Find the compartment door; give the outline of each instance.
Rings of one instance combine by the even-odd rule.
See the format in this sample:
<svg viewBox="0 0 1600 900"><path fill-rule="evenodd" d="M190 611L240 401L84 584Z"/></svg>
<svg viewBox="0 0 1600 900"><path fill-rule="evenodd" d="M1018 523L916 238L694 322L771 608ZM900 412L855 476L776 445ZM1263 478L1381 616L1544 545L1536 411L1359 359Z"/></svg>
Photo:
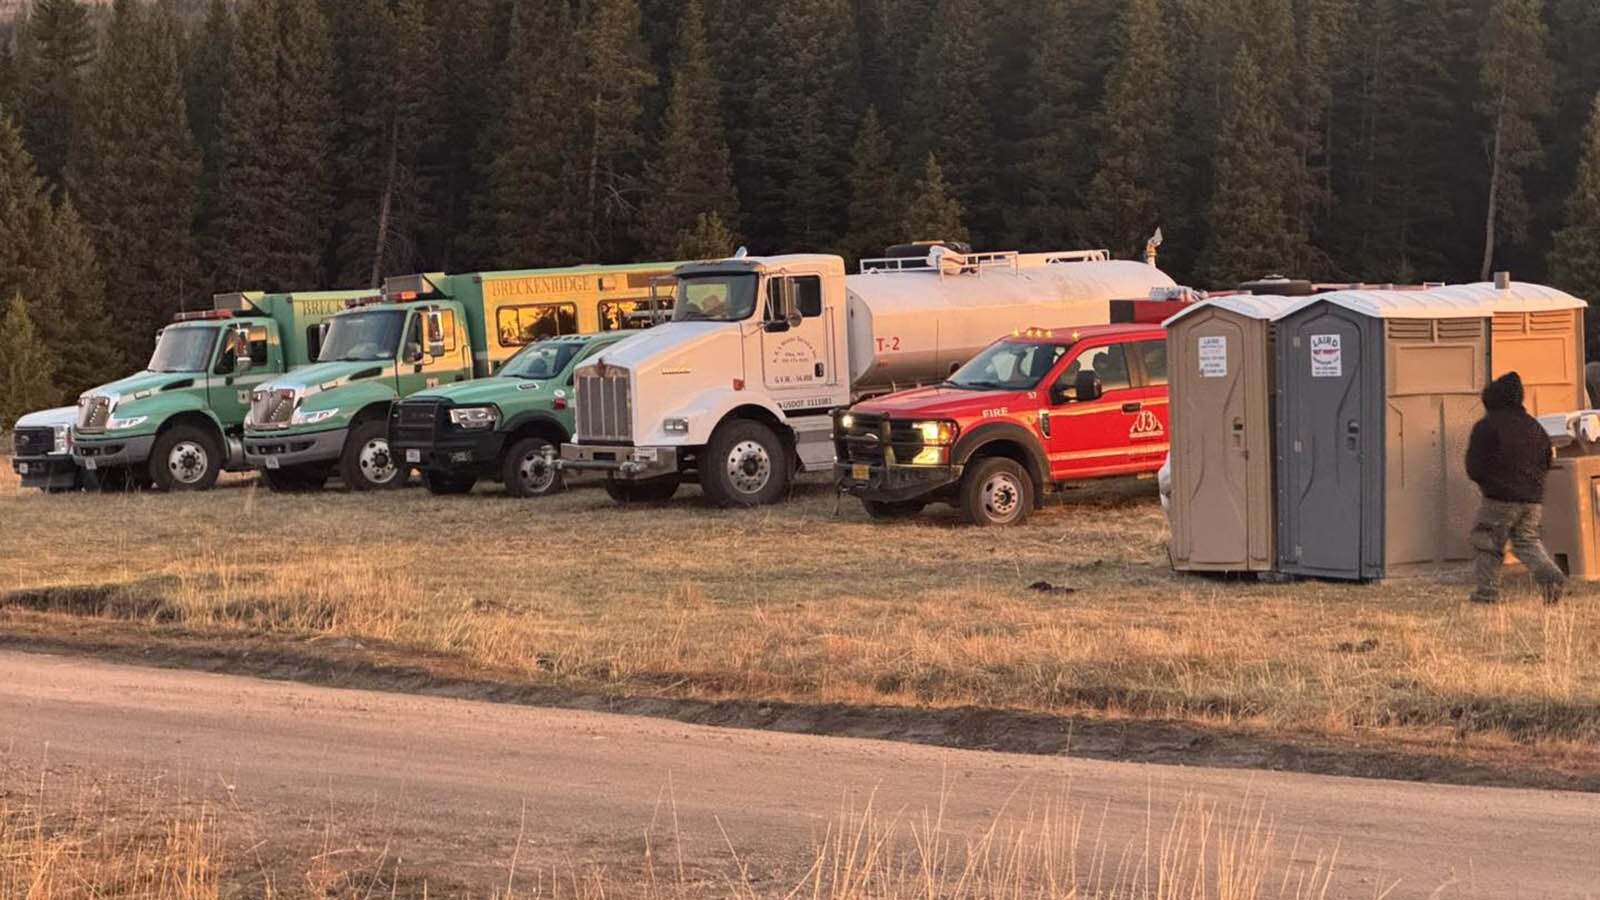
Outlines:
<svg viewBox="0 0 1600 900"><path fill-rule="evenodd" d="M1244 363L1245 330L1237 321L1215 318L1188 333L1185 364L1194 368L1183 374L1181 425L1189 432L1174 444L1174 494L1181 498L1177 532L1178 558L1209 567L1247 569L1249 561L1249 491L1246 416L1247 397L1261 386L1253 383L1261 374L1247 369Z"/></svg>
<svg viewBox="0 0 1600 900"><path fill-rule="evenodd" d="M1284 539L1279 551L1286 571L1356 579L1362 577L1366 491L1365 460L1369 442L1376 448L1380 439L1364 415L1364 390L1382 390L1382 384L1369 384L1361 330L1354 321L1331 309L1294 325L1286 336L1287 366L1285 377L1283 446L1285 455L1284 500Z"/></svg>

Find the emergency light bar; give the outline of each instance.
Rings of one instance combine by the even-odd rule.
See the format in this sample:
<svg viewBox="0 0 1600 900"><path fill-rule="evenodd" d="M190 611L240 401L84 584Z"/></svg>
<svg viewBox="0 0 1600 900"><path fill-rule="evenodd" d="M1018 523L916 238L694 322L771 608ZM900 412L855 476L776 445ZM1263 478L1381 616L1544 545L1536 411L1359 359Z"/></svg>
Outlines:
<svg viewBox="0 0 1600 900"><path fill-rule="evenodd" d="M405 301L442 293L438 286L446 276L442 273L418 273L409 275L387 277L383 284L383 296L388 297L402 297Z"/></svg>
<svg viewBox="0 0 1600 900"><path fill-rule="evenodd" d="M380 294L375 294L348 299L345 303L345 308L350 309L362 307L379 303L385 300L384 296Z"/></svg>
<svg viewBox="0 0 1600 900"><path fill-rule="evenodd" d="M216 309L207 311L180 312L174 315L173 322L183 322L232 318L234 313L232 309Z"/></svg>

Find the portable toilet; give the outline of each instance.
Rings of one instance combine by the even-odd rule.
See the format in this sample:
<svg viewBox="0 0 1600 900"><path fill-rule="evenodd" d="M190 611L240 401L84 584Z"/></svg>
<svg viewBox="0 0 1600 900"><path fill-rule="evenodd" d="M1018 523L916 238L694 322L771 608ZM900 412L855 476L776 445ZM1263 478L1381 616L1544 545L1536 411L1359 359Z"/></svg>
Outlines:
<svg viewBox="0 0 1600 900"><path fill-rule="evenodd" d="M1491 298L1466 292L1349 290L1307 297L1279 318L1277 332L1277 559L1280 572L1361 581L1470 560L1469 533L1479 497L1462 464L1470 429L1481 414L1480 394L1488 379Z"/></svg>
<svg viewBox="0 0 1600 900"><path fill-rule="evenodd" d="M1272 320L1295 302L1284 297L1232 294L1214 297L1184 309L1167 320L1171 430L1171 561L1177 571L1267 572L1276 566L1273 426L1274 356Z"/></svg>
<svg viewBox="0 0 1600 900"><path fill-rule="evenodd" d="M1584 377L1584 301L1551 287L1510 281L1498 289L1494 283L1480 283L1439 288L1432 292L1436 297L1464 302L1489 303L1492 307L1491 348L1491 379L1516 370L1524 383L1526 408L1534 417L1590 408Z"/></svg>

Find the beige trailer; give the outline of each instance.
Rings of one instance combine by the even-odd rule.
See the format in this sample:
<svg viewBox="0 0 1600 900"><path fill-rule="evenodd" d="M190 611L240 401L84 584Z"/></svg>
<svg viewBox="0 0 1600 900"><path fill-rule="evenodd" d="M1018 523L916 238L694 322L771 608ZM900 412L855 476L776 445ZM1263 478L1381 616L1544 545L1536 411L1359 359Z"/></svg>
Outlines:
<svg viewBox="0 0 1600 900"><path fill-rule="evenodd" d="M1492 310L1491 347L1491 379L1512 371L1518 372L1525 389L1528 413L1539 416L1585 409L1589 407L1584 378L1584 333L1583 312L1586 302L1554 288L1512 281L1504 289L1485 283L1440 287L1427 293L1445 302L1487 303Z"/></svg>
<svg viewBox="0 0 1600 900"><path fill-rule="evenodd" d="M1272 396L1275 387L1272 319L1292 303L1289 298L1238 294L1215 297L1189 307L1167 320L1172 442L1170 457L1171 484L1172 566L1179 571L1269 572L1275 568L1275 538Z"/></svg>

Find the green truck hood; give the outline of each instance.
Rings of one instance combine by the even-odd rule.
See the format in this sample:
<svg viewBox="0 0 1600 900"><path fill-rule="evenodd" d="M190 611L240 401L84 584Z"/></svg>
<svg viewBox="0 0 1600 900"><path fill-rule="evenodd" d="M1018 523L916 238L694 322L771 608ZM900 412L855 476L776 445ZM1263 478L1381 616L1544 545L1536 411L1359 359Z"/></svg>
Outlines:
<svg viewBox="0 0 1600 900"><path fill-rule="evenodd" d="M116 398L123 403L144 399L159 393L203 385L206 374L202 372L161 372L141 371L126 377L92 389L86 393Z"/></svg>
<svg viewBox="0 0 1600 900"><path fill-rule="evenodd" d="M428 389L413 396L422 399L442 399L456 405L496 404L504 410L537 402L547 404L557 390L569 390L561 380L534 380L504 377L493 377Z"/></svg>
<svg viewBox="0 0 1600 900"><path fill-rule="evenodd" d="M352 382L379 379L393 372L393 362L380 360L352 362L342 361L319 363L297 369L260 386L260 390L292 388L307 396L339 387Z"/></svg>
<svg viewBox="0 0 1600 900"><path fill-rule="evenodd" d="M79 439L86 442L98 440L124 439L153 433L173 414L184 411L208 411L205 372L182 373L143 371L90 390L87 394L114 398L113 418L126 420L143 416L147 420L132 427L80 435Z"/></svg>

